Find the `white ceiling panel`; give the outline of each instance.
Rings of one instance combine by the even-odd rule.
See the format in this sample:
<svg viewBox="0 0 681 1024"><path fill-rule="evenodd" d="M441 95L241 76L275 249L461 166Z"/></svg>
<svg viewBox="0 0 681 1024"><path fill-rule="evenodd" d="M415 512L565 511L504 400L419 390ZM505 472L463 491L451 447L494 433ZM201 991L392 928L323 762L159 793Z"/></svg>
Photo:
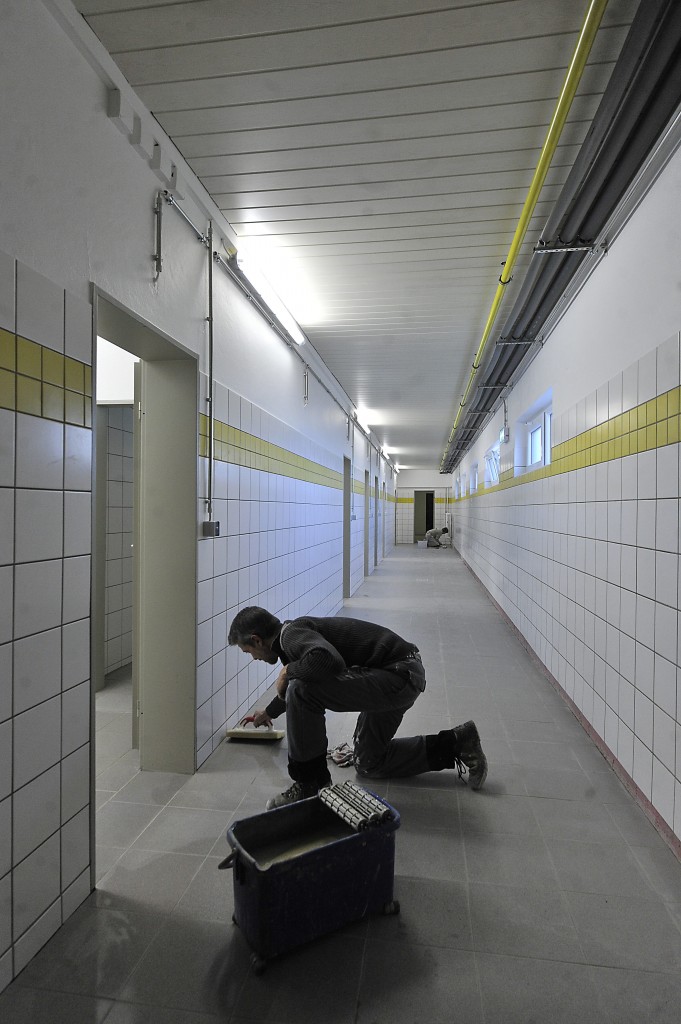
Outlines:
<svg viewBox="0 0 681 1024"><path fill-rule="evenodd" d="M219 206L238 238L275 248L288 274L302 273L320 311L300 326L353 401L371 410L372 429L401 465L437 470L546 136L587 8L587 0L452 0L435 5L429 0L188 0L76 0L76 5ZM502 304L499 327L519 290L533 249L587 134L637 8L637 0L610 0Z"/></svg>

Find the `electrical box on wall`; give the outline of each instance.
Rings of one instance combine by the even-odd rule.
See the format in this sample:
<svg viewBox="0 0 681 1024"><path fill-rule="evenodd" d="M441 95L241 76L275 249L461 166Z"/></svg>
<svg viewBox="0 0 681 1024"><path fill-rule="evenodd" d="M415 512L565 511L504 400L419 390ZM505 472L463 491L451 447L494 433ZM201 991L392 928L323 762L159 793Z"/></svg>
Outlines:
<svg viewBox="0 0 681 1024"><path fill-rule="evenodd" d="M220 525L219 521L208 521L202 523L202 535L205 537L218 537L220 534Z"/></svg>
<svg viewBox="0 0 681 1024"><path fill-rule="evenodd" d="M501 443L508 443L510 436L509 426L504 426L500 431L499 439Z"/></svg>

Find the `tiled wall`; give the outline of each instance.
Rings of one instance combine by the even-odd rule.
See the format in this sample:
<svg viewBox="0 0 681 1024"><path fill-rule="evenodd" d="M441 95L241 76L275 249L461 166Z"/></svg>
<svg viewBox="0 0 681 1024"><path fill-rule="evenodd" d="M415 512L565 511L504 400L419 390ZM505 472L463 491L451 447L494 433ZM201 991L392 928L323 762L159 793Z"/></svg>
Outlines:
<svg viewBox="0 0 681 1024"><path fill-rule="evenodd" d="M653 816L658 815L678 841L681 836L681 685L679 649L679 553L679 501L681 410L678 334L673 336L563 414L555 429L551 465L530 474L507 476L500 485L454 503L454 544L636 786Z"/></svg>
<svg viewBox="0 0 681 1024"><path fill-rule="evenodd" d="M223 737L225 728L236 721L271 683L274 670L261 662L254 662L227 646L227 632L233 616L243 604L260 604L283 620L302 614L333 615L342 605L343 455L334 455L263 410L218 384L215 394L213 518L221 523L218 539L199 539L197 713L197 764L201 764ZM201 457L199 523L204 519L207 485L208 419L201 415L199 447ZM361 496L356 494L357 530L353 531L353 566L359 564L363 579L363 483Z"/></svg>
<svg viewBox="0 0 681 1024"><path fill-rule="evenodd" d="M91 306L65 293L43 277L3 256L0 260L0 632L0 990L12 979L90 892L89 838L90 752L90 699L91 365L92 341Z"/></svg>
<svg viewBox="0 0 681 1024"><path fill-rule="evenodd" d="M132 656L132 589L133 471L133 406L112 405L107 407L107 488L106 521L105 630L105 672L109 673L120 667L130 663Z"/></svg>
<svg viewBox="0 0 681 1024"><path fill-rule="evenodd" d="M414 544L414 488L397 488L396 536L396 543ZM434 527L441 528L446 525L445 516L449 510L448 501L449 488L419 488L423 490L434 490Z"/></svg>

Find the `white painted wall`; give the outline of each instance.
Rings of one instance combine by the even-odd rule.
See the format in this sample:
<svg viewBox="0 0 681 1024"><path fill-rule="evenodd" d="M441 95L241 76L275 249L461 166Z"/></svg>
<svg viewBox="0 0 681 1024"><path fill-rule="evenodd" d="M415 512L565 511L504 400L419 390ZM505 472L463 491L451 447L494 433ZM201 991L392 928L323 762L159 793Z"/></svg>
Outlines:
<svg viewBox="0 0 681 1024"><path fill-rule="evenodd" d="M118 85L169 152L175 152L67 0L3 0L0 37L0 95L2 208L0 215L0 329L90 365L92 287L199 359L203 392L200 412L206 413L208 281L209 254L175 210L163 207L163 273L154 281L154 202L160 181L107 115L107 86ZM81 529L65 530L54 519L50 524L50 560L35 548L17 572L11 542L0 549L0 751L0 989L7 985L87 895L91 884L88 785L90 684L80 672L88 667L89 617L90 432L87 424L77 427L8 407L0 409L0 498L4 512L15 507L15 459L37 458L29 487L46 492L46 508L77 509ZM197 761L202 761L221 739L226 724L263 691L269 681L258 665L244 666L224 642L230 612L245 602L272 600L283 613L334 612L342 601L342 530L328 486L280 474L222 463L216 480L225 509L225 538L198 541L197 704ZM351 456L345 414L352 406L312 349L289 350L217 265L214 273L215 383L230 422L230 401L238 406L241 428L257 441L271 441L326 468L342 469L343 455ZM54 585L49 593L40 580L21 597L41 611L29 643L13 629L12 579L31 580L37 561L49 561ZM13 703L20 681L12 678L13 646L19 641L32 660L23 674L40 673L48 697L13 725ZM217 242L229 232L195 178L182 204L191 220L204 231L213 215ZM357 496L357 530L352 533L352 589L363 580L363 497ZM45 632L62 630L69 655L62 674L59 657L38 663ZM363 481L365 469L384 482L387 464L356 445L355 478ZM303 358L325 384L310 376L308 403L303 403ZM28 786L49 790L49 812L31 796ZM200 458L201 498L205 500L206 460ZM56 439L54 457L42 451L43 438ZM67 29L51 10L71 11ZM387 531L386 551L394 544L394 531ZM56 581L63 570L65 600ZM197 509L197 535L204 515ZM88 45L75 45L80 32ZM17 271L22 292L16 297Z"/></svg>
<svg viewBox="0 0 681 1024"><path fill-rule="evenodd" d="M502 470L509 466L513 485L481 493L454 503L454 544L562 688L640 796L641 801L678 849L681 832L681 705L679 683L679 488L681 452L675 422L647 449L608 455L608 460L524 484L512 465L519 418L550 387L553 393L554 446L679 387L679 332L681 324L681 236L675 227L681 198L681 154L678 150L507 400L511 442L502 447ZM470 468L498 438L504 415L499 411L455 473L469 476Z"/></svg>

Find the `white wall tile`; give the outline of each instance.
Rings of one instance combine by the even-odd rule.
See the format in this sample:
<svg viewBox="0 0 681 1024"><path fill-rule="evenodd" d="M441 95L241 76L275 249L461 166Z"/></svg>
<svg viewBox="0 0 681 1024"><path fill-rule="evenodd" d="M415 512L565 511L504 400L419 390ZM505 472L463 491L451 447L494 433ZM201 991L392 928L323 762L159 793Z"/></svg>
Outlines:
<svg viewBox="0 0 681 1024"><path fill-rule="evenodd" d="M679 498L669 498L656 501L656 547L660 550L678 552L679 548Z"/></svg>
<svg viewBox="0 0 681 1024"><path fill-rule="evenodd" d="M678 555L662 551L655 551L655 596L657 601L667 605L672 605L676 606L678 598Z"/></svg>
<svg viewBox="0 0 681 1024"><path fill-rule="evenodd" d="M62 575L62 560L49 561L16 565L15 572L14 612L14 633L17 638L44 631L61 623Z"/></svg>
<svg viewBox="0 0 681 1024"><path fill-rule="evenodd" d="M88 804L90 799L90 744L86 743L85 745L64 758L61 763L61 821L66 821Z"/></svg>
<svg viewBox="0 0 681 1024"><path fill-rule="evenodd" d="M17 941L14 946L14 963L15 973L19 973L48 941L61 925L62 921L61 914L61 902L58 898Z"/></svg>
<svg viewBox="0 0 681 1024"><path fill-rule="evenodd" d="M56 765L25 786L15 791L13 795L13 861L15 865L26 857L59 828L60 822L60 766Z"/></svg>
<svg viewBox="0 0 681 1024"><path fill-rule="evenodd" d="M623 374L620 373L610 380L608 389L609 397L609 419L620 415L623 409Z"/></svg>
<svg viewBox="0 0 681 1024"><path fill-rule="evenodd" d="M13 679L12 658L13 650L11 642L0 646L0 723L11 717L12 711L13 687Z"/></svg>
<svg viewBox="0 0 681 1024"><path fill-rule="evenodd" d="M0 955L4 954L10 946L12 940L11 929L11 877L8 873L4 878L0 878Z"/></svg>
<svg viewBox="0 0 681 1024"><path fill-rule="evenodd" d="M639 371L638 404L649 401L657 395L657 351L655 349L638 360Z"/></svg>
<svg viewBox="0 0 681 1024"><path fill-rule="evenodd" d="M64 473L63 460L64 429L62 424L23 414L17 414L16 429L16 487L34 487L46 489L62 489Z"/></svg>
<svg viewBox="0 0 681 1024"><path fill-rule="evenodd" d="M57 695L61 689L61 629L55 628L14 642L14 714L21 713L36 705Z"/></svg>
<svg viewBox="0 0 681 1024"><path fill-rule="evenodd" d="M79 299L68 292L65 292L65 337L64 348L66 355L90 365L92 364L93 329L92 314L92 308L90 304Z"/></svg>
<svg viewBox="0 0 681 1024"><path fill-rule="evenodd" d="M655 544L656 516L657 510L657 501L649 499L645 499L637 501L637 543L639 547L654 548Z"/></svg>
<svg viewBox="0 0 681 1024"><path fill-rule="evenodd" d="M657 348L657 381L656 392L660 395L679 385L680 364L679 359L679 336L678 331Z"/></svg>
<svg viewBox="0 0 681 1024"><path fill-rule="evenodd" d="M623 412L633 408L638 404L638 364L637 362L623 370Z"/></svg>
<svg viewBox="0 0 681 1024"><path fill-rule="evenodd" d="M15 449L15 415L13 411L0 408L0 487L14 487Z"/></svg>
<svg viewBox="0 0 681 1024"><path fill-rule="evenodd" d="M634 738L634 764L633 779L648 799L652 797L652 763L653 757L652 752L636 735Z"/></svg>
<svg viewBox="0 0 681 1024"><path fill-rule="evenodd" d="M637 592L638 594L651 599L655 599L655 577L656 553L653 549L645 548L638 548L637 553Z"/></svg>
<svg viewBox="0 0 681 1024"><path fill-rule="evenodd" d="M677 624L678 614L677 609L657 603L655 615L655 652L670 661L674 661L677 655Z"/></svg>
<svg viewBox="0 0 681 1024"><path fill-rule="evenodd" d="M66 424L64 432L65 458L64 463L64 487L73 490L91 490L92 436L92 430Z"/></svg>
<svg viewBox="0 0 681 1024"><path fill-rule="evenodd" d="M55 697L19 715L14 718L14 788L21 787L58 762L60 758L60 735L61 697Z"/></svg>
<svg viewBox="0 0 681 1024"><path fill-rule="evenodd" d="M89 843L90 839L89 824L89 809L86 807L63 825L61 832L61 857L62 889L67 888L87 867L89 863Z"/></svg>
<svg viewBox="0 0 681 1024"><path fill-rule="evenodd" d="M57 351L64 352L64 291L42 275L18 262L17 269L16 312L17 334Z"/></svg>
<svg viewBox="0 0 681 1024"><path fill-rule="evenodd" d="M90 612L90 556L79 556L64 559L63 566L63 598L62 621L66 623L89 616Z"/></svg>
<svg viewBox="0 0 681 1024"><path fill-rule="evenodd" d="M61 490L17 489L16 494L15 554L17 562L42 561L61 557L63 548L63 496Z"/></svg>
<svg viewBox="0 0 681 1024"><path fill-rule="evenodd" d="M15 262L13 258L4 252L0 252L0 327L11 332L15 331Z"/></svg>
<svg viewBox="0 0 681 1024"><path fill-rule="evenodd" d="M89 679L90 673L90 622L89 617L66 624L62 628L62 689L66 690L77 684Z"/></svg>
<svg viewBox="0 0 681 1024"><path fill-rule="evenodd" d="M672 444L657 449L657 479L656 494L657 498L678 498L679 494L679 448L678 444Z"/></svg>
<svg viewBox="0 0 681 1024"><path fill-rule="evenodd" d="M653 761L653 774L651 799L657 811L668 824L672 824L674 813L674 775L654 756Z"/></svg>
<svg viewBox="0 0 681 1024"><path fill-rule="evenodd" d="M80 874L68 888L62 893L62 914L65 923L68 919L90 894L90 871L89 868Z"/></svg>
<svg viewBox="0 0 681 1024"><path fill-rule="evenodd" d="M85 682L65 692L62 697L62 756L67 755L88 742L90 733L90 682Z"/></svg>
<svg viewBox="0 0 681 1024"><path fill-rule="evenodd" d="M59 835L55 834L14 869L14 922L13 933L15 940L20 936L37 920L60 895L60 844Z"/></svg>
<svg viewBox="0 0 681 1024"><path fill-rule="evenodd" d="M655 656L653 650L637 642L636 647L636 669L635 684L637 689L652 700L654 689L654 666Z"/></svg>
<svg viewBox="0 0 681 1024"><path fill-rule="evenodd" d="M656 654L654 667L655 673L653 695L655 705L674 718L676 714L676 682L677 668L675 664Z"/></svg>
<svg viewBox="0 0 681 1024"><path fill-rule="evenodd" d="M14 572L12 566L0 566L0 644L4 644L11 640L13 629L13 606Z"/></svg>
<svg viewBox="0 0 681 1024"><path fill-rule="evenodd" d="M3 486L0 490L0 522L2 526L0 533L0 565L9 565L13 563L14 559L14 489Z"/></svg>
<svg viewBox="0 0 681 1024"><path fill-rule="evenodd" d="M92 508L90 491L74 492L66 491L64 495L64 556L69 556L89 554L91 549L91 522Z"/></svg>
<svg viewBox="0 0 681 1024"><path fill-rule="evenodd" d="M12 782L12 721L8 720L0 724L0 800L4 800L11 792Z"/></svg>
<svg viewBox="0 0 681 1024"><path fill-rule="evenodd" d="M638 495L639 499L653 499L657 497L657 450L642 452L638 456Z"/></svg>

